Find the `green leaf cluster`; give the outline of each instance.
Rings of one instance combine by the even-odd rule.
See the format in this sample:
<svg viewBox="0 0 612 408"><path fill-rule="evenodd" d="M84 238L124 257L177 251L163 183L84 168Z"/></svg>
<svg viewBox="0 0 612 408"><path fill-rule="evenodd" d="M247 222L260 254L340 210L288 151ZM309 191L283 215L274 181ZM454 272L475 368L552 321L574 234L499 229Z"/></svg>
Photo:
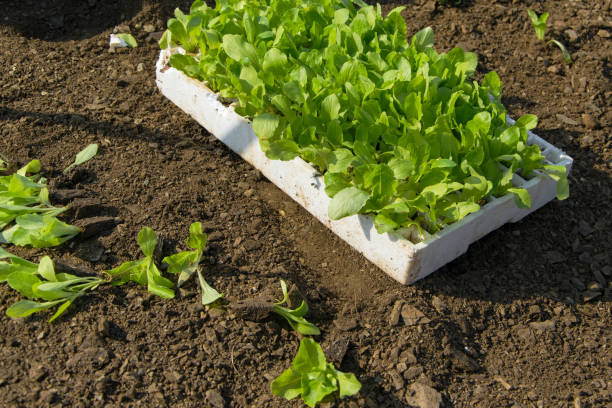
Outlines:
<svg viewBox="0 0 612 408"><path fill-rule="evenodd" d="M0 243L10 243L22 246L29 245L39 248L57 246L77 235L81 230L77 227L69 225L55 217L65 211L66 207L53 207L49 201L49 193L46 185L46 181L39 176L41 166L39 160L33 160L14 174L0 177Z"/></svg>
<svg viewBox="0 0 612 408"><path fill-rule="evenodd" d="M208 284L201 273L199 266L202 256L203 251L207 243L207 236L202 230L202 225L199 221L190 225L190 234L186 244L194 251L184 251L164 258L162 262L168 264L168 273L179 274L177 286L181 287L196 271L201 289L201 299L202 305L209 305L222 298L223 296Z"/></svg>
<svg viewBox="0 0 612 408"><path fill-rule="evenodd" d="M148 292L167 299L174 298L173 283L162 275L155 263L154 258L155 247L157 246L157 237L155 232L149 227L143 227L139 233L137 239L139 245L145 257L136 261L128 261L113 269L106 272L110 275L115 285L121 285L129 281L135 282L142 286L147 286Z"/></svg>
<svg viewBox="0 0 612 408"><path fill-rule="evenodd" d="M284 280L281 280L281 287L283 295L283 299L275 304L274 303L273 312L286 319L290 326L295 330L304 335L320 335L320 331L318 327L307 321L304 317L308 312L308 306L305 300L303 300L298 308L291 309L281 305L287 302L289 296L286 284Z"/></svg>
<svg viewBox="0 0 612 408"><path fill-rule="evenodd" d="M512 184L512 175L519 170L526 176L545 165L539 146L527 144L527 131L535 127L538 118L528 114L509 127L506 121L506 112L501 102L501 84L496 72L488 72L481 84L471 79L477 65L477 55L455 47L447 53L438 53L433 49L434 37L431 28L422 29L408 41L406 24L397 7L383 19L380 6L372 7L360 1L318 0L219 0L214 9L197 0L187 16L178 10L160 44L162 48L179 45L188 52L172 54L170 64L191 77L204 81L222 97L237 100L236 112L253 119L253 128L266 155L272 159L289 160L298 156L314 165L323 173L327 193L332 199L329 209L329 218L336 219L359 213L373 215L378 232L424 229L434 232L476 211L491 197L512 193L520 206L529 206L528 192Z"/></svg>
<svg viewBox="0 0 612 408"><path fill-rule="evenodd" d="M95 277L81 277L65 273L56 273L51 259L47 256L43 257L38 265L14 255L0 248L0 259L7 259L12 262L0 261L0 283L7 282L9 286L27 298L17 302L7 309L6 314L11 318L25 317L37 312L53 308L59 306L48 322L52 322L62 315L74 301L74 300L88 291L96 289L105 280Z"/></svg>
<svg viewBox="0 0 612 408"><path fill-rule="evenodd" d="M310 407L314 407L326 397L335 394L342 398L356 394L362 386L352 373L345 373L335 369L332 363L327 362L320 345L310 338L302 338L297 354L290 367L271 383L271 389L274 394L289 400L301 396L302 400Z"/></svg>

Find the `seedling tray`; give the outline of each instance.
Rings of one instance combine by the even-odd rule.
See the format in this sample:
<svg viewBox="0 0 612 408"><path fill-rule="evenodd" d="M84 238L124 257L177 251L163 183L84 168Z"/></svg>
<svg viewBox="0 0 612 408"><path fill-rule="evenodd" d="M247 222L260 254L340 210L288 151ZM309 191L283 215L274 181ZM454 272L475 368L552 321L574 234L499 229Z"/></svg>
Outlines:
<svg viewBox="0 0 612 408"><path fill-rule="evenodd" d="M365 215L356 215L333 221L328 216L328 206L331 200L325 192L323 179L312 166L299 158L288 161L269 160L262 151L250 121L237 114L232 108L221 103L215 94L202 83L169 66L168 61L171 54L177 50L166 49L161 52L157 63L156 80L158 87L164 95L255 168L345 241L401 284L410 284L426 276L466 252L471 243L509 222L516 222L555 198L556 182L540 173L528 181L515 174L513 184L527 189L531 196L531 209L521 209L516 206L511 195L491 199L477 212L472 214L417 243L392 233L378 234L374 226L372 217ZM559 149L529 131L528 143L539 145L549 164L564 165L569 173L574 160Z"/></svg>

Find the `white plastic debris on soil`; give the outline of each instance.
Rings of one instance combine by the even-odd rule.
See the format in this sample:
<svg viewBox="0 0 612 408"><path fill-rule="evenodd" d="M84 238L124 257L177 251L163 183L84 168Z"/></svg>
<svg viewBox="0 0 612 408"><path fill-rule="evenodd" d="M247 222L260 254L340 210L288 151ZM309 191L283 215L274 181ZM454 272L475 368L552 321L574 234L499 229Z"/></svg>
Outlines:
<svg viewBox="0 0 612 408"><path fill-rule="evenodd" d="M109 46L109 50L110 52L114 52L119 48L125 48L130 46L122 39L116 34L111 34L110 37Z"/></svg>

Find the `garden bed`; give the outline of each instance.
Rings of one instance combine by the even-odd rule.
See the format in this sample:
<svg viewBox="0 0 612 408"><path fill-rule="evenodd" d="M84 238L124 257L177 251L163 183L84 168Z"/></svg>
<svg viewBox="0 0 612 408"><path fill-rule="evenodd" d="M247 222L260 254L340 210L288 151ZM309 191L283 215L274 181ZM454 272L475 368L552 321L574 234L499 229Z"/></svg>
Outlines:
<svg viewBox="0 0 612 408"><path fill-rule="evenodd" d="M235 113L231 106L226 106L218 100L217 95L201 82L188 77L168 64L168 59L177 49L161 50L156 69L157 86L163 94L236 153L260 171L266 177L341 238L392 277L403 284L410 284L428 275L467 251L470 244L506 223L518 221L555 198L556 182L546 175L538 173L528 181L515 174L512 181L513 185L527 189L531 197L531 207L527 209L518 209L511 194L498 198L493 197L478 211L434 234L423 232L422 236L415 228L407 238L394 233L380 234L376 231L372 217L368 215L355 215L332 221L328 215L328 207L331 200L326 193L323 178L314 168L299 157L289 161L273 160L266 157L254 132L250 121ZM538 144L548 164L563 165L570 172L573 160L562 151L529 131L528 144Z"/></svg>
<svg viewBox="0 0 612 408"><path fill-rule="evenodd" d="M122 223L92 238L77 237L69 244L46 251L22 247L17 254L37 263L45 253L58 261L81 263L100 273L140 256L136 235L146 225L164 237L163 257L184 249L190 223L202 220L210 241L204 266L208 282L233 302L266 292L279 297L279 278L298 285L311 309L307 319L322 329L318 341L326 347L338 339L348 341L347 354L338 369L355 373L363 386L358 396L337 402L337 408L415 406L417 392L449 407L600 407L610 403L612 260L607 243L612 242L612 160L609 64L612 48L605 16L610 14L610 1L470 1L459 7L442 7L429 0L383 4L383 14L400 4L411 34L430 24L436 30L437 50L446 51L457 45L480 54L476 79L495 69L504 83L503 102L513 118L532 112L540 118L536 133L574 158L569 200L552 202L517 223L504 225L471 245L466 253L414 285L400 285L363 257L160 93L154 81L159 49L156 40L176 7L187 11L193 0L142 2L54 0L43 2L7 0L0 26L0 79L0 152L18 167L39 158L50 180L58 178L80 149L90 143L99 143L100 153L60 186L99 200L94 216L114 217ZM191 407L201 406L299 408L304 404L277 398L269 390L271 379L281 374L296 354L300 338L273 318L261 323L246 322L229 312L205 311L198 303L198 286L185 286L171 302L150 295L140 286L129 284L79 299L60 319L49 325L46 313L19 320L8 319L4 311L22 297L5 285L0 287L0 406ZM575 62L566 65L558 49L537 39L525 9L550 12L548 35L565 43ZM109 37L117 25L137 38L138 48L109 53ZM79 217L66 215L71 224Z"/></svg>

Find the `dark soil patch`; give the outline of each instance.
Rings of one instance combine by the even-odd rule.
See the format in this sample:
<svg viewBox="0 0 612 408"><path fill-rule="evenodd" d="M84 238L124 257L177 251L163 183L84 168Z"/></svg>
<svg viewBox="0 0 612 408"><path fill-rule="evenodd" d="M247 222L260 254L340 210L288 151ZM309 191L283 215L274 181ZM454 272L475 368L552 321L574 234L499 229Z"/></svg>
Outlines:
<svg viewBox="0 0 612 408"><path fill-rule="evenodd" d="M232 302L265 294L280 298L279 278L295 284L309 301L309 319L323 329L320 340L341 361L340 370L354 372L364 385L358 397L337 404L343 407L409 407L436 389L447 406L600 407L612 402L612 286L611 134L612 120L610 1L472 1L461 7L435 7L435 1L410 1L404 13L411 32L432 24L440 51L458 44L481 55L478 75L496 69L504 84L504 101L513 117L529 112L541 118L537 133L575 158L569 201L551 203L516 224L507 225L472 245L467 253L416 285L403 287L365 260L161 95L155 88L154 69L159 50L145 24L159 31L175 6L186 10L190 2L166 0L146 3L99 0L72 2L48 0L44 2L4 1L0 32L0 152L19 164L38 158L53 181L85 145L96 141L101 147L99 155L57 185L58 200L91 199L69 214L71 222L92 216L112 219L91 236L50 251L18 250L21 255L37 260L42 254L98 272L140 256L135 238L142 226L150 226L164 237L163 256L184 248L190 222L203 221L210 238L205 271L208 281ZM273 407L300 406L272 396L268 383L290 364L300 340L283 322L271 316L258 323L240 319L232 311L202 310L196 286L186 286L173 301L164 301L133 285L106 289L82 299L57 324L49 325L44 315L12 321L3 313L18 297L4 285L0 287L0 406L182 406ZM525 9L551 12L549 35L566 43L576 62L566 66L558 49L537 43ZM108 52L108 36L116 24L127 25L141 46L115 55Z"/></svg>

